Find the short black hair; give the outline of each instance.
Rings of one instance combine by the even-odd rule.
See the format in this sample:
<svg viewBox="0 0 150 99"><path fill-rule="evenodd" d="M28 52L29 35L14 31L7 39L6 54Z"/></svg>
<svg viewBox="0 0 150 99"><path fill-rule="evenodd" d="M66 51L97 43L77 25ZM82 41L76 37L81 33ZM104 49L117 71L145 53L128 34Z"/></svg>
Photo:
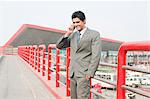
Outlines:
<svg viewBox="0 0 150 99"><path fill-rule="evenodd" d="M82 21L84 21L86 19L85 14L81 11L77 11L73 13L72 16L72 20L74 18L78 18Z"/></svg>

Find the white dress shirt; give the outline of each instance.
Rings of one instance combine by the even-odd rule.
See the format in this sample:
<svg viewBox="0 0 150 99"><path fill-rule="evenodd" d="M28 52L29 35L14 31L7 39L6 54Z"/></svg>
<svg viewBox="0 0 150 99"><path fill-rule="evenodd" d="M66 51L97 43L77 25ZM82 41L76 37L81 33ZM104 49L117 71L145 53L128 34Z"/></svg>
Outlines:
<svg viewBox="0 0 150 99"><path fill-rule="evenodd" d="M83 36L83 35L87 29L87 27L84 28L84 29L80 31L80 40Z"/></svg>

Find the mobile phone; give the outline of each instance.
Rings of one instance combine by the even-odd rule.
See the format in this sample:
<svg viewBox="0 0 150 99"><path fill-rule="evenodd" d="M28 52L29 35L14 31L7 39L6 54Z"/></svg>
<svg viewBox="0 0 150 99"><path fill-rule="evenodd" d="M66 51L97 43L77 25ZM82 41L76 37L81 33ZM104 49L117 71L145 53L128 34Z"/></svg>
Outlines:
<svg viewBox="0 0 150 99"><path fill-rule="evenodd" d="M71 25L73 28L74 31L75 27L73 24Z"/></svg>

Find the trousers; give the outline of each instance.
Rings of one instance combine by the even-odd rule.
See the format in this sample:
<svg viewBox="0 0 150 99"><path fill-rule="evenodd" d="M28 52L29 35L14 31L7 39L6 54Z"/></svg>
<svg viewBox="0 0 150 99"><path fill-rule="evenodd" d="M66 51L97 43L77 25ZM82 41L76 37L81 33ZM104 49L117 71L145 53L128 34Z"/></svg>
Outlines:
<svg viewBox="0 0 150 99"><path fill-rule="evenodd" d="M71 99L89 99L90 93L90 80L88 80L84 77L76 77L74 74L70 79L70 83L71 95Z"/></svg>

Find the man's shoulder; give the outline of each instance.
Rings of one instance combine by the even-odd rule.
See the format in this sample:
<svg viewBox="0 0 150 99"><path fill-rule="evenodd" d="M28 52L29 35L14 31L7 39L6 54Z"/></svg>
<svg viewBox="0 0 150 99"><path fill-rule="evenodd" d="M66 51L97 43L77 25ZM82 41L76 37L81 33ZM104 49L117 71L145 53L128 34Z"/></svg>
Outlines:
<svg viewBox="0 0 150 99"><path fill-rule="evenodd" d="M98 31L93 29L87 28L87 31L95 33L100 33Z"/></svg>
<svg viewBox="0 0 150 99"><path fill-rule="evenodd" d="M72 33L71 33L69 37L69 38L73 38L75 35L77 31L76 31Z"/></svg>
<svg viewBox="0 0 150 99"><path fill-rule="evenodd" d="M90 32L91 35L96 35L94 36L98 35L97 36L101 34L97 31L92 29L89 29L88 27L87 31Z"/></svg>

